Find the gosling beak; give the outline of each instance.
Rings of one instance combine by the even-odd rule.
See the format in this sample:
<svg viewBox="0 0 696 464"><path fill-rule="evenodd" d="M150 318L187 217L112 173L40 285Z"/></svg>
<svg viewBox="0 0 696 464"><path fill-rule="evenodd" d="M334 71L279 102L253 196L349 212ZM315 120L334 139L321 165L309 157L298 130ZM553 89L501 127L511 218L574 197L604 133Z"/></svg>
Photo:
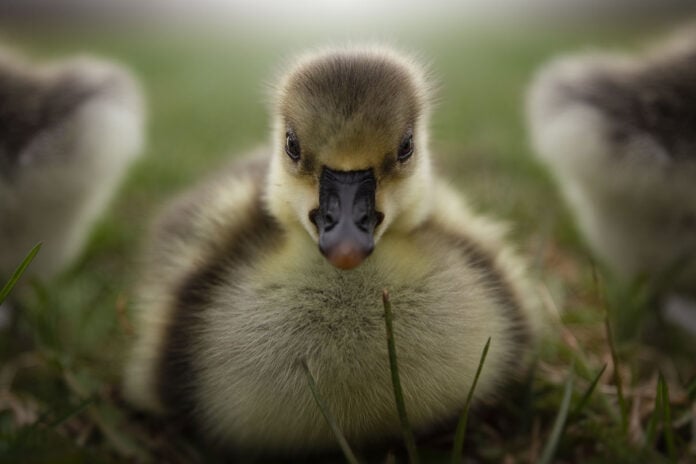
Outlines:
<svg viewBox="0 0 696 464"><path fill-rule="evenodd" d="M357 267L370 255L374 247L374 229L381 221L383 215L375 210L375 201L376 181L372 170L354 171L334 171L324 166L319 183L319 208L310 212L310 218L317 227L319 235L319 249L332 265L340 269L347 270Z"/></svg>

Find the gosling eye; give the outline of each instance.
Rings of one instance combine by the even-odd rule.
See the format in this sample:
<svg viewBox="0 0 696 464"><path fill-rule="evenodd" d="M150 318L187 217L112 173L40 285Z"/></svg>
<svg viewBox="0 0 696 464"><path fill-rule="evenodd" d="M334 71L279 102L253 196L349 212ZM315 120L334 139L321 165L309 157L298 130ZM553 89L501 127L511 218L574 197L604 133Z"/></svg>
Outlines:
<svg viewBox="0 0 696 464"><path fill-rule="evenodd" d="M299 161L301 153L299 141L293 131L288 131L286 134L286 140L285 151L288 156L295 162Z"/></svg>
<svg viewBox="0 0 696 464"><path fill-rule="evenodd" d="M404 138L400 144L398 151L397 156L398 161L403 163L410 158L413 153L414 149L413 135L409 133Z"/></svg>

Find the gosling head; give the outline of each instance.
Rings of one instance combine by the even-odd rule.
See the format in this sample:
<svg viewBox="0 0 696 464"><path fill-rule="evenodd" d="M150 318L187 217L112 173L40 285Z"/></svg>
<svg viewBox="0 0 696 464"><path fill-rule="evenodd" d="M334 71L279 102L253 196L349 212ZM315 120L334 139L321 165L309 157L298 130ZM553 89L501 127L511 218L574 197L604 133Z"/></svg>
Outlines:
<svg viewBox="0 0 696 464"><path fill-rule="evenodd" d="M389 51L377 49L340 49L325 51L300 59L282 79L276 93L273 130L273 154L267 192L267 204L272 214L286 227L303 227L317 244L319 250L331 264L340 269L353 269L362 263L371 253L379 240L388 230L406 232L423 221L430 208L431 171L427 142L428 87L422 69L410 60Z"/></svg>

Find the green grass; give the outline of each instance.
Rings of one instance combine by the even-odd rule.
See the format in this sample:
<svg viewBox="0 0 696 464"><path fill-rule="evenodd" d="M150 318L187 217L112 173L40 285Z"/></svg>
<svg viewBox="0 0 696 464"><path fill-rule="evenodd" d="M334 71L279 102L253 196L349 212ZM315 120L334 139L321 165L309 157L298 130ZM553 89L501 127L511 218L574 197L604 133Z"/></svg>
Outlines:
<svg viewBox="0 0 696 464"><path fill-rule="evenodd" d="M350 464L358 464L358 460L352 450L341 430L336 420L330 412L328 407L323 399L320 395L314 379L309 368L304 360L300 362L308 380L308 386L316 403L330 428L334 434L346 460Z"/></svg>
<svg viewBox="0 0 696 464"><path fill-rule="evenodd" d="M470 33L448 30L410 41L406 33L398 41L432 59L432 69L440 81L439 102L433 114L431 141L439 169L482 211L506 218L513 225L511 238L530 258L548 296L547 305L561 309L556 331L542 346L533 376L508 391L496 407L472 409L463 454L477 462L632 462L695 462L693 405L696 393L696 344L677 329L653 320L655 301L641 282L626 287L599 269L607 294L601 296L593 280L593 266L549 177L534 161L527 142L522 107L524 88L536 68L555 53L594 46L633 47L656 28L609 28ZM185 35L52 32L6 29L0 35L40 56L59 56L84 49L111 56L130 66L140 77L149 100L150 116L147 151L130 173L115 202L94 231L87 249L71 269L51 282L26 281L12 294L19 314L12 326L0 333L0 462L207 462L206 455L171 426L133 415L123 404L118 391L121 364L130 336L130 298L143 241L149 222L163 202L227 160L269 139L264 84L274 73L279 60L302 47L291 40L251 40L243 35L224 40L211 38L192 40ZM449 462L451 447L418 442L421 462ZM605 329L605 299L615 331L612 350ZM624 408L620 408L615 379L621 379ZM568 382L572 364L576 366L572 384ZM371 459L383 463L384 454ZM305 36L301 45L314 42ZM388 459L402 459L398 452Z"/></svg>
<svg viewBox="0 0 696 464"><path fill-rule="evenodd" d="M572 369L565 384L563 397L559 406L558 412L545 447L539 460L539 464L547 464L551 463L556 451L564 429L571 401L573 386L573 372Z"/></svg>
<svg viewBox="0 0 696 464"><path fill-rule="evenodd" d="M454 441L452 449L452 464L455 464L461 460L462 451L468 422L469 414L474 392L477 384L487 356L491 341L491 337L489 337L482 351L481 357L471 386L467 395L464 406L459 419L455 432Z"/></svg>
<svg viewBox="0 0 696 464"><path fill-rule="evenodd" d="M400 380L396 347L393 326L393 316L391 303L388 290L384 288L382 296L382 300L384 308L384 316L390 369L396 406L400 420L403 440L408 454L408 460L410 464L419 464L419 456L412 428L408 419L406 405Z"/></svg>
<svg viewBox="0 0 696 464"><path fill-rule="evenodd" d="M14 287L31 263L41 248L41 242L32 248L22 262L20 263L15 271L5 285L0 290L0 305L4 302L11 292Z"/></svg>

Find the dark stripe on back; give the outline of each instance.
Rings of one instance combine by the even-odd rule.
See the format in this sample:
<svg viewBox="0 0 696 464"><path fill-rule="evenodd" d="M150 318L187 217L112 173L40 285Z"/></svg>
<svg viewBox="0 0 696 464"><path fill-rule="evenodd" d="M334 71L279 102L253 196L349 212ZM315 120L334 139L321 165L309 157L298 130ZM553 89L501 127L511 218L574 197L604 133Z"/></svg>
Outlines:
<svg viewBox="0 0 696 464"><path fill-rule="evenodd" d="M261 250L276 246L281 237L281 230L273 218L268 215L264 209L259 195L250 215L239 230L231 232L218 255L208 257L208 264L194 272L184 279L176 291L177 297L166 335L159 370L157 392L168 410L176 414L186 414L195 407L193 395L198 381L192 346L202 328L202 315L210 306L215 289L225 284L227 279L234 278L234 271L241 266L253 264L258 258Z"/></svg>
<svg viewBox="0 0 696 464"><path fill-rule="evenodd" d="M103 82L98 85L86 83L79 75L66 75L58 79L51 85L47 85L28 75L13 74L11 71L0 69L0 164L6 174L15 163L20 154L39 133L61 122L87 100L102 90L110 82Z"/></svg>
<svg viewBox="0 0 696 464"><path fill-rule="evenodd" d="M600 70L581 83L572 84L561 84L561 89L570 99L584 102L595 107L609 117L611 122L609 135L614 143L622 143L639 134L648 134L662 146L670 157L676 159L687 159L696 157L696 77L696 52L670 61L653 64L631 75L618 75Z"/></svg>
<svg viewBox="0 0 696 464"><path fill-rule="evenodd" d="M453 251L459 251L471 267L482 274L481 282L485 282L488 288L513 323L510 333L512 340L522 348L530 345L532 341L532 335L527 318L524 314L514 290L504 274L495 264L495 257L490 255L483 249L467 238L448 231L436 230L431 224L427 224L423 227L451 246Z"/></svg>

